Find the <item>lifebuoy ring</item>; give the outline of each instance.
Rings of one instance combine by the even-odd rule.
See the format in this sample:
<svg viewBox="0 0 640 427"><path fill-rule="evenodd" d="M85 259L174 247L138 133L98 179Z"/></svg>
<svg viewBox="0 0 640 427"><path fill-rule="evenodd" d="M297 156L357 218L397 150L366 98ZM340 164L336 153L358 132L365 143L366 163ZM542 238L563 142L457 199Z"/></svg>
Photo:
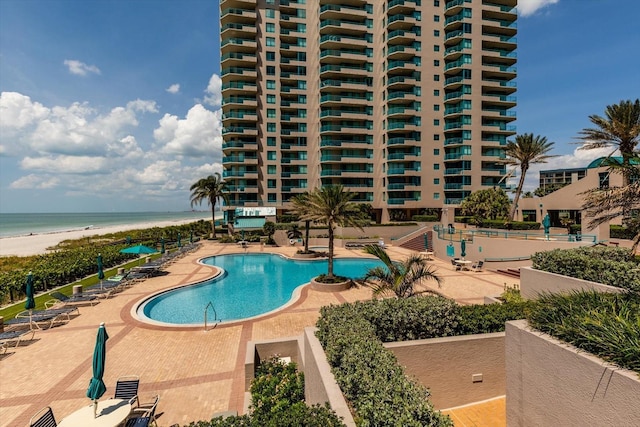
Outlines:
<svg viewBox="0 0 640 427"><path fill-rule="evenodd" d="M290 239L290 245L294 245L295 244L295 240L294 239Z"/></svg>

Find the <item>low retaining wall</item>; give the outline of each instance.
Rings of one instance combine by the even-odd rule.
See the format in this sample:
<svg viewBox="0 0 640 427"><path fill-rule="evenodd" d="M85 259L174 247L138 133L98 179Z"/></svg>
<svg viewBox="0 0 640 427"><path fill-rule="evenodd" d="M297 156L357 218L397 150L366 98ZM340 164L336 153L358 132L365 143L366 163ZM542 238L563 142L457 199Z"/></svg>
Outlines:
<svg viewBox="0 0 640 427"><path fill-rule="evenodd" d="M522 297L528 299L535 299L542 293L566 293L579 290L596 290L602 292L623 292L623 289L595 282L573 278L567 276L538 270L529 267L520 269L520 289Z"/></svg>
<svg viewBox="0 0 640 427"><path fill-rule="evenodd" d="M429 388L431 395L430 399L436 409L444 409L505 395L506 390L504 333L494 333L476 335L449 337L389 343L383 345L395 354L400 365L405 367L405 371L408 376L413 377L420 383Z"/></svg>
<svg viewBox="0 0 640 427"><path fill-rule="evenodd" d="M280 357L288 357L297 364L300 371L304 372L305 378L305 400L308 405L319 404L323 405L327 402L341 419L347 427L355 427L355 423L340 389L334 378L321 345L315 335L316 328L306 327L302 336L260 341L250 341L247 345L247 350L245 362L245 391L249 391L251 382L255 375L255 368L260 362L276 355Z"/></svg>
<svg viewBox="0 0 640 427"><path fill-rule="evenodd" d="M509 357L506 364L507 422L508 427L532 426L640 426L640 379L637 373L610 365L594 356L578 350L543 333L531 330L525 320L506 322L506 333L505 348Z"/></svg>

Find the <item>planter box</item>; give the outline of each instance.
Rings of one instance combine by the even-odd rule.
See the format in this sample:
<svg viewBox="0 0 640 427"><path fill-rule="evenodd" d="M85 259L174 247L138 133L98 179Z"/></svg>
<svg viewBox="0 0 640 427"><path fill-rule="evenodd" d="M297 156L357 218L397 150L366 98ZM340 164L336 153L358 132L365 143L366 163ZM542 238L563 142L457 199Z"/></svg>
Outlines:
<svg viewBox="0 0 640 427"><path fill-rule="evenodd" d="M346 290L350 288L352 284L352 280L350 279L346 281L337 283L324 283L318 282L313 279L310 281L311 289L318 291L325 292L340 292Z"/></svg>
<svg viewBox="0 0 640 427"><path fill-rule="evenodd" d="M520 289L522 297L528 299L535 299L542 293L566 293L579 290L596 290L602 292L624 292L623 289L598 283L543 271L528 267L520 269Z"/></svg>
<svg viewBox="0 0 640 427"><path fill-rule="evenodd" d="M594 356L581 351L548 335L532 330L525 320L506 322L506 352L509 356L506 361L507 423L508 427L532 426L640 426L640 378L637 373L611 365Z"/></svg>

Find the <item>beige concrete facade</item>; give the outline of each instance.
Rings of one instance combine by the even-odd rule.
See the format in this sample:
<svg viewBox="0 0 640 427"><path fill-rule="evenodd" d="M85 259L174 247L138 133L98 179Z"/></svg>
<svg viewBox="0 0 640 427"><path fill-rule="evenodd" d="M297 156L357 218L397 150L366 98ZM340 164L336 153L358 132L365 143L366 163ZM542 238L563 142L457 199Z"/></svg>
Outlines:
<svg viewBox="0 0 640 427"><path fill-rule="evenodd" d="M230 210L242 206L270 206L285 209L292 196L326 185L341 184L357 195L355 200L372 204L379 220L418 214L424 209L456 204L473 191L505 184L500 182L506 168L498 162L503 157L506 138L514 134L515 98L516 0L448 1L368 0L221 0L221 69L223 104L223 175L231 190Z"/></svg>

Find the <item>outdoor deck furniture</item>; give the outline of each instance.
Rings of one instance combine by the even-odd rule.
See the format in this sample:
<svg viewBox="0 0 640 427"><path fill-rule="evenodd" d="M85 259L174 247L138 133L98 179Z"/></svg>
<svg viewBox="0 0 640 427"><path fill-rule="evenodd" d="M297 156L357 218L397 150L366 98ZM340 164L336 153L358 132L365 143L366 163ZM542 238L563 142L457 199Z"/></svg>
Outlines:
<svg viewBox="0 0 640 427"><path fill-rule="evenodd" d="M14 347L18 347L24 336L31 333L31 338L28 340L33 340L35 333L35 329L27 329L25 330L21 330L7 331L0 333L0 344L2 351L0 352L6 352L9 344L15 342Z"/></svg>
<svg viewBox="0 0 640 427"><path fill-rule="evenodd" d="M456 265L462 270L469 270L471 265L473 264L473 261L469 260L459 259L455 261Z"/></svg>
<svg viewBox="0 0 640 427"><path fill-rule="evenodd" d="M29 425L31 427L57 427L57 423L51 407L45 407L37 412L30 420Z"/></svg>
<svg viewBox="0 0 640 427"><path fill-rule="evenodd" d="M130 418L127 421L125 425L127 427L141 427L151 425L156 425L155 414L156 410L160 397L159 395L156 395L151 402L145 403L139 403L139 405L131 410Z"/></svg>
<svg viewBox="0 0 640 427"><path fill-rule="evenodd" d="M450 260L455 271L460 271L462 267L456 262L460 259L458 258L454 258Z"/></svg>
<svg viewBox="0 0 640 427"><path fill-rule="evenodd" d="M49 295L55 299L45 302L45 307L50 308L57 305L65 306L70 305L79 304L77 305L83 304L94 305L99 303L97 295L80 295L68 296L63 294L59 292L53 292Z"/></svg>
<svg viewBox="0 0 640 427"><path fill-rule="evenodd" d="M119 377L116 383L116 388L114 396L115 399L123 399L129 401L132 403L134 402L133 398L137 398L140 379L138 375L130 375L126 376Z"/></svg>
<svg viewBox="0 0 640 427"><path fill-rule="evenodd" d="M27 310L18 313L15 318L7 321L4 325L11 326L29 325L32 329L34 326L38 329L43 329L43 325L47 325L47 329L58 323L63 323L70 320L71 313L79 314L78 307L63 307L61 308L54 308L42 310L33 310L31 313Z"/></svg>
<svg viewBox="0 0 640 427"><path fill-rule="evenodd" d="M127 418L131 410L131 405L127 400L117 399L109 399L98 402L97 410L92 403L85 406L62 419L58 427L116 427L121 425ZM96 411L97 417L94 414L94 410Z"/></svg>
<svg viewBox="0 0 640 427"><path fill-rule="evenodd" d="M423 251L419 253L427 260L433 260L433 258L435 254L433 251Z"/></svg>
<svg viewBox="0 0 640 427"><path fill-rule="evenodd" d="M483 268L484 261L480 260L475 262L471 265L471 271L478 272L482 271L482 266Z"/></svg>

